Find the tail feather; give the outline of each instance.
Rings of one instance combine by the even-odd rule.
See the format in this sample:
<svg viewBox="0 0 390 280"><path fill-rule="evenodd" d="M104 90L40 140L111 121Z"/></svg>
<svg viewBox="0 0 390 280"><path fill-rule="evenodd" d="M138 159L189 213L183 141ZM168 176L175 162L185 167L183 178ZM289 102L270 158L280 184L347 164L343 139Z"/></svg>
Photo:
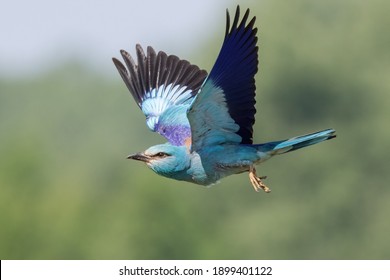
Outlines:
<svg viewBox="0 0 390 280"><path fill-rule="evenodd" d="M294 137L286 140L271 142L263 144L258 145L258 150L262 152L270 153L272 155L282 154L296 150L301 148L319 143L323 141L331 139L336 137L335 130L331 129L327 129L322 131L321 131L301 136Z"/></svg>

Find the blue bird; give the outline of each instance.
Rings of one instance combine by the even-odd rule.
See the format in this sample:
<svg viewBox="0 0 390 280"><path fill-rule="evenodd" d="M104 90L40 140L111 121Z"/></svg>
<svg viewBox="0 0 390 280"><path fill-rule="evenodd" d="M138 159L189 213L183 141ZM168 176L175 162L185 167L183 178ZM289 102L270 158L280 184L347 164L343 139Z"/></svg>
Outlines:
<svg viewBox="0 0 390 280"><path fill-rule="evenodd" d="M140 153L129 155L129 159L142 161L157 174L170 178L207 186L217 183L221 179L227 176L248 171L250 181L256 191L271 192L262 180L266 178L257 176L255 166L273 157L336 137L335 130L329 129L280 141L258 144L253 144L252 136L255 119L255 75L258 69L257 28L254 27L255 17L248 21L249 8L240 21L240 9L238 5L231 25L228 10L225 36L221 49L214 66L209 74L205 71L187 61L160 51L156 54L152 47L147 48L146 54L140 45L136 45L137 63L126 51L120 50L125 64L113 57L114 63L127 87L145 116L148 128L167 138L167 143L153 146Z"/></svg>

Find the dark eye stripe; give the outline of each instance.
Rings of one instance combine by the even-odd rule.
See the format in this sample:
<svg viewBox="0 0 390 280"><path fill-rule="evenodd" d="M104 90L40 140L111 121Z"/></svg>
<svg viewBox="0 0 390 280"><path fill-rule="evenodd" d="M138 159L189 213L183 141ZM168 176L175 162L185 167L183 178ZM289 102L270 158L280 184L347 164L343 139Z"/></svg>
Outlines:
<svg viewBox="0 0 390 280"><path fill-rule="evenodd" d="M156 153L156 154L152 156L155 157L164 157L171 156L169 154L162 152L158 152L160 153Z"/></svg>

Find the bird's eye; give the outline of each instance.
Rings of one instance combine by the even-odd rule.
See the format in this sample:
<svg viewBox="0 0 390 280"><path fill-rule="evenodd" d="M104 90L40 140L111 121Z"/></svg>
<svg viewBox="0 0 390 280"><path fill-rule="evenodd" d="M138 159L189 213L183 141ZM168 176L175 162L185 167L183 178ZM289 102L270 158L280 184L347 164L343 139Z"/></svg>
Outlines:
<svg viewBox="0 0 390 280"><path fill-rule="evenodd" d="M154 155L156 157L162 157L160 158L165 157L169 156L169 154L163 152L159 152Z"/></svg>

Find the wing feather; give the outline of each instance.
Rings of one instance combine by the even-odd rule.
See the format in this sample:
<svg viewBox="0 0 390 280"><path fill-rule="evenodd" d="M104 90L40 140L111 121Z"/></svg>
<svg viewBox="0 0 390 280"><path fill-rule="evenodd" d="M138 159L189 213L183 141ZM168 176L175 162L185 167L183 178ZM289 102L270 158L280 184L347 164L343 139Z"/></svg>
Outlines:
<svg viewBox="0 0 390 280"><path fill-rule="evenodd" d="M224 143L236 143L251 144L253 131L252 127L255 120L254 116L256 111L255 106L255 82L254 77L257 72L258 56L257 38L256 36L257 30L254 26L255 18L254 16L248 24L249 12L248 8L240 22L240 10L238 5L231 28L229 12L227 10L227 18L225 38L222 47L215 64L188 111L187 115L191 125L192 139L192 150L200 149L206 145L214 145Z"/></svg>
<svg viewBox="0 0 390 280"><path fill-rule="evenodd" d="M159 133L165 137L173 144L179 145L185 141L190 133L190 128L186 114L181 105L185 104L190 105L188 101L192 100L199 90L208 73L194 65L173 55L169 55L161 51L156 54L155 50L151 46L147 47L146 54L140 45L136 45L136 52L137 64L128 52L121 50L121 54L125 64L113 57L113 61L119 73L136 102L147 118L147 125L150 129ZM170 123L165 123L161 121L162 117L168 110L170 115L164 119L169 119ZM183 131L183 137L173 132L177 128L181 128L177 131ZM175 112L178 114L176 118L172 118ZM172 123L173 119L177 119L177 123ZM167 127L172 130L167 132ZM175 135L174 140L170 135Z"/></svg>

